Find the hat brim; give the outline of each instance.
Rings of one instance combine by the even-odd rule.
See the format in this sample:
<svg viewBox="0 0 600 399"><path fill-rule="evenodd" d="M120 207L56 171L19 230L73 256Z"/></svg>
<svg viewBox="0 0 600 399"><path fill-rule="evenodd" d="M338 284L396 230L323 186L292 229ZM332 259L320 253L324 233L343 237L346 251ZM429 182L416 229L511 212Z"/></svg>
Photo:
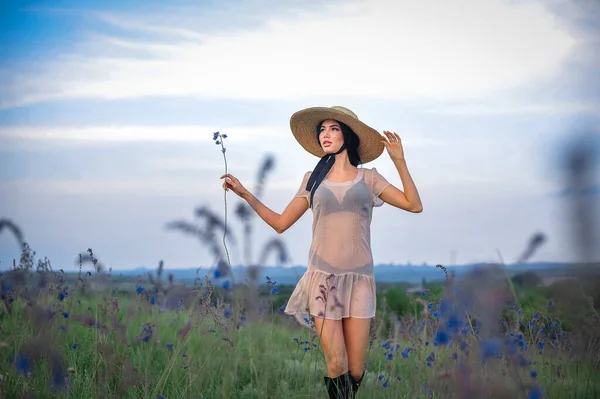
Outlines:
<svg viewBox="0 0 600 399"><path fill-rule="evenodd" d="M354 117L336 109L325 107L312 107L298 111L291 116L290 121L291 131L296 139L303 148L310 153L320 158L326 155L319 142L317 136L317 129L320 123L325 120L332 119L344 123L356 133L360 140L358 151L360 158L362 164L373 161L383 153L384 147L381 136L377 131Z"/></svg>

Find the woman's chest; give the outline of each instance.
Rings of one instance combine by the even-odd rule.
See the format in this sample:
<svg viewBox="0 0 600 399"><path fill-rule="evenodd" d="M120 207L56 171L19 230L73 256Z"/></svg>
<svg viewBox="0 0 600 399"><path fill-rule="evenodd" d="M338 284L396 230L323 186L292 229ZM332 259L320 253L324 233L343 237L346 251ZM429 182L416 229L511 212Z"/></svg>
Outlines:
<svg viewBox="0 0 600 399"><path fill-rule="evenodd" d="M317 189L314 196L314 205L313 209L326 213L341 211L353 211L367 214L370 210L371 200L370 194L364 182L360 181L350 186L334 186L327 184L321 184Z"/></svg>

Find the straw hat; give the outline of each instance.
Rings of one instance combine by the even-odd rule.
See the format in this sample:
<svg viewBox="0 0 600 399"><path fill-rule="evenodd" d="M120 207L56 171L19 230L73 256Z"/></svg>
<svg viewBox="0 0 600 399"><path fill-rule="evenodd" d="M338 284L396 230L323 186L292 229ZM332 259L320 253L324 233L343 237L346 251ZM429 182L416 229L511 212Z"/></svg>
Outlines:
<svg viewBox="0 0 600 399"><path fill-rule="evenodd" d="M301 110L293 114L290 120L290 125L293 135L303 148L310 153L320 158L326 155L325 151L321 147L316 134L318 125L325 120L332 119L342 122L348 126L358 135L360 142L358 151L362 164L367 163L374 160L382 154L384 149L381 136L377 131L359 120L355 113L345 107L337 106L331 107L312 107Z"/></svg>

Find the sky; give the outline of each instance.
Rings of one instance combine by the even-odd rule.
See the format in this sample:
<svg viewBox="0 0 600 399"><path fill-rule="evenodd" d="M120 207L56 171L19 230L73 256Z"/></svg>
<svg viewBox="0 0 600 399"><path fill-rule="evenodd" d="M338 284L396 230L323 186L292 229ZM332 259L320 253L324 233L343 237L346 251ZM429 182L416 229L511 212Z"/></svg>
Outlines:
<svg viewBox="0 0 600 399"><path fill-rule="evenodd" d="M564 170L565 151L585 132L597 149L600 135L600 53L592 51L600 45L600 2L588 0L557 1L509 0L396 1L382 0L326 1L305 0L191 1L4 1L0 14L0 205L0 216L16 223L39 258L49 257L54 268L74 269L79 254L91 248L102 263L114 270L156 266L163 259L166 268L212 266L214 261L208 248L196 239L164 227L174 219L195 223L194 208L206 206L222 217L225 207L220 177L225 172L222 154L211 138L215 130L227 134L227 169L253 191L258 167L266 155L275 156L275 168L268 176L262 201L276 212L282 212L300 186L304 173L313 169L319 160L302 149L290 133L289 118L297 110L312 106L344 105L377 131L392 130L401 136L408 166L423 201L423 212L415 215L386 205L375 209L372 224L372 248L375 263L451 264L517 260L532 235L542 231L548 239L530 261L578 261L570 209L574 195L562 195L568 188ZM280 237L288 249L291 265L305 264L310 244L312 216L310 211ZM6 269L21 252L13 236L0 232L0 270ZM380 158L362 166L376 169L400 189L402 182L386 151ZM254 218L253 254L277 234L258 218ZM243 232L233 210L240 199L230 192L227 196L229 227L239 237ZM588 191L589 201L598 202L599 166L596 162ZM233 264L243 262L240 249L230 247Z"/></svg>

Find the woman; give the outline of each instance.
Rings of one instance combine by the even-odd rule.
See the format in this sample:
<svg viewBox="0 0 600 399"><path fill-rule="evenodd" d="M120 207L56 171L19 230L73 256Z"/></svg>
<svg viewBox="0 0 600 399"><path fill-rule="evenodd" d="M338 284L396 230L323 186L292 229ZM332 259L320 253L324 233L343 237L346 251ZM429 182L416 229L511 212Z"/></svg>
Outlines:
<svg viewBox="0 0 600 399"><path fill-rule="evenodd" d="M385 203L413 213L422 212L421 200L407 168L400 138L397 134L385 131L383 136L359 120L353 112L343 107L335 106L330 108L314 107L295 112L290 121L292 133L303 148L321 159L314 170L306 173L297 194L280 215L259 202L233 175L224 174L224 190L230 189L246 201L267 224L280 234L287 230L311 207L313 214L313 235L306 272L299 281L286 306L285 313L295 316L299 322L317 331L326 359L328 376L324 378L330 398L353 398L362 380L371 322L375 315L376 297L373 260L370 245L370 225L373 207ZM374 169L357 168L360 164L370 162L382 154L384 146L397 169L405 192L393 186Z"/></svg>

